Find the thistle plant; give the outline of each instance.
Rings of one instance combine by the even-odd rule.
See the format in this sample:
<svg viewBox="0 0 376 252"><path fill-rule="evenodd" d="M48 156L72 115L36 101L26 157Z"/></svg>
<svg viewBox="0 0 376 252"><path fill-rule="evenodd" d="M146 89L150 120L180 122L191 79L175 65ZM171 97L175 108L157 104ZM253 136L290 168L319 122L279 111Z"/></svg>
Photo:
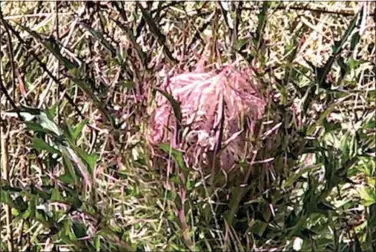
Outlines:
<svg viewBox="0 0 376 252"><path fill-rule="evenodd" d="M179 149L185 152L186 162L193 167L211 167L213 163L213 153L218 159L218 167L227 171L233 170L240 161L248 158L254 147L251 142L252 137L255 133L256 123L263 117L267 101L260 91L260 85L256 80L254 72L251 68L239 67L234 64L229 64L213 70L207 71L200 67L196 71L183 73L167 77L161 88L166 92L170 93L180 106L181 116L181 122L177 122L177 118L173 112L173 106L167 98L160 92L156 95L157 106L152 116L150 140L153 144L170 143L173 148ZM182 139L180 143L173 141L173 137L177 132L177 123L181 123Z"/></svg>
<svg viewBox="0 0 376 252"><path fill-rule="evenodd" d="M375 2L339 2L215 1L153 1L135 3L120 1L54 1L15 2L3 1L0 5L0 135L0 227L0 251L215 251L376 251L375 74ZM168 74L160 75L161 69L168 70Z"/></svg>

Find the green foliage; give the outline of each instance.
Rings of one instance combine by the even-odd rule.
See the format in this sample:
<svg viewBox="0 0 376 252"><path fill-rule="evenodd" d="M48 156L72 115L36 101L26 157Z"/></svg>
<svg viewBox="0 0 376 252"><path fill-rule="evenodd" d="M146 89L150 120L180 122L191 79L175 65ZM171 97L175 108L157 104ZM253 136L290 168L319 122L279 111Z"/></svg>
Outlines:
<svg viewBox="0 0 376 252"><path fill-rule="evenodd" d="M233 4L206 2L158 2L138 3L108 2L56 3L41 2L19 3L1 2L0 29L2 36L0 95L1 110L0 127L8 132L8 142L1 146L1 177L0 190L2 238L12 233L14 250L133 251L251 251L372 251L376 251L375 72L373 60L375 56L374 24L370 18L372 3L359 4L359 9L351 13L349 4L330 3L288 4L274 2ZM247 136L246 148L253 146L255 160L243 159L234 174L216 170L212 174L187 164L185 151L166 143L150 149L147 136L153 95L158 91L170 102L177 124L175 146L192 144L181 142L182 126L182 109L178 100L159 87L162 72L171 73L189 71L204 48L211 48L210 59L218 66L234 59L255 69L255 81L269 101L264 118L257 123L255 135ZM0 251L10 251L9 242L0 238Z"/></svg>

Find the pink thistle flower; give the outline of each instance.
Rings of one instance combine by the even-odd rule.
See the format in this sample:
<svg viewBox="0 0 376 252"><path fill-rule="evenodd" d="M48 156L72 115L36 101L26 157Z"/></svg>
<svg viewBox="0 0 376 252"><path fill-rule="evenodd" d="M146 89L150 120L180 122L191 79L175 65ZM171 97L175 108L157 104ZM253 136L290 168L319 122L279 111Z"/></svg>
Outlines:
<svg viewBox="0 0 376 252"><path fill-rule="evenodd" d="M245 148L247 139L250 134L254 134L255 123L263 117L266 104L266 100L260 93L256 84L253 72L249 67L238 70L234 65L223 66L221 70L214 70L205 72L203 67L198 63L198 69L194 72L182 73L166 78L161 88L169 93L179 102L182 116L182 129L189 132L183 135L182 142L171 146L185 151L189 165L196 166L209 165L207 155L209 151L216 152L216 146L221 146L221 150L216 153L219 157L221 169L229 170L242 159L246 158L250 151ZM170 102L161 94L157 92L156 99L157 106L152 115L149 140L154 145L162 143L172 143L171 138L176 132L176 120Z"/></svg>

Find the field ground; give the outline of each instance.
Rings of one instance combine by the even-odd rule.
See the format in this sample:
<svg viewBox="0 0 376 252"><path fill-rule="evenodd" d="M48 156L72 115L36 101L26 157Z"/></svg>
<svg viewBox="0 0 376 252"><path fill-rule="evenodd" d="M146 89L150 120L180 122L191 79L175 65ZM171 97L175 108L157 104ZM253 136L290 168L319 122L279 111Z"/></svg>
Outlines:
<svg viewBox="0 0 376 252"><path fill-rule="evenodd" d="M107 1L99 2L20 2L2 1L0 20L1 64L0 68L1 132L1 251L134 251L250 251L376 251L375 73L375 34L376 6L374 2L279 3L275 2L168 2L128 3ZM156 105L155 99L168 71L174 74L196 70L202 52L208 52L207 69L229 64L254 70L253 82L257 84L266 105L261 117L255 124L259 134L247 135L244 145L252 147L237 164L234 172L207 173L203 166L191 166L187 161L190 154L181 148L172 148L168 141L161 145L151 145L148 137ZM168 96L177 121L180 106L172 96ZM202 100L207 103L218 107L219 101Z"/></svg>

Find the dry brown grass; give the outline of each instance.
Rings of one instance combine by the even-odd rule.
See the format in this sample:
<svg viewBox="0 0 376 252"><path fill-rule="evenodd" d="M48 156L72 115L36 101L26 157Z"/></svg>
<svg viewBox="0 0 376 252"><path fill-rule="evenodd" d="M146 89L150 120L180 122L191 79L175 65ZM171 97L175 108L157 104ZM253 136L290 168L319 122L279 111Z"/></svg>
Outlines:
<svg viewBox="0 0 376 252"><path fill-rule="evenodd" d="M142 3L143 11L133 3L99 2L1 2L2 17L0 26L1 78L2 88L0 92L2 138L1 155L1 251L64 249L109 251L118 249L165 250L183 250L189 247L198 250L252 250L290 249L302 239L301 250L366 251L375 250L375 126L375 2L263 3L252 2L236 3L229 6L218 2ZM238 166L237 178L218 178L219 187L211 188L211 178L199 172L203 162L211 168L214 158L205 161L208 150L220 155L222 168L230 168L235 162ZM178 139L168 146L167 161L153 161L145 136L152 118L160 119L155 143ZM182 125L181 138L172 138L166 127L175 130L178 124L170 105L159 91L153 93L157 87L170 93L181 103ZM170 176L160 175L156 170L178 165L180 158L186 161L187 170ZM22 115L38 114L25 126L24 120L10 110L22 105L38 110L22 109ZM194 68L205 47L209 48L208 69ZM266 191L259 173L265 166L269 171ZM336 55L336 43L349 30L351 33ZM354 29L348 28L362 7L364 12ZM42 39L21 28L16 23L37 32ZM90 190L85 190L83 178L92 183ZM255 120L259 123L257 134L253 133ZM151 113L159 106L160 115ZM64 150L75 154L64 157ZM255 173L249 174L250 166ZM174 68L173 74L166 76Z"/></svg>

